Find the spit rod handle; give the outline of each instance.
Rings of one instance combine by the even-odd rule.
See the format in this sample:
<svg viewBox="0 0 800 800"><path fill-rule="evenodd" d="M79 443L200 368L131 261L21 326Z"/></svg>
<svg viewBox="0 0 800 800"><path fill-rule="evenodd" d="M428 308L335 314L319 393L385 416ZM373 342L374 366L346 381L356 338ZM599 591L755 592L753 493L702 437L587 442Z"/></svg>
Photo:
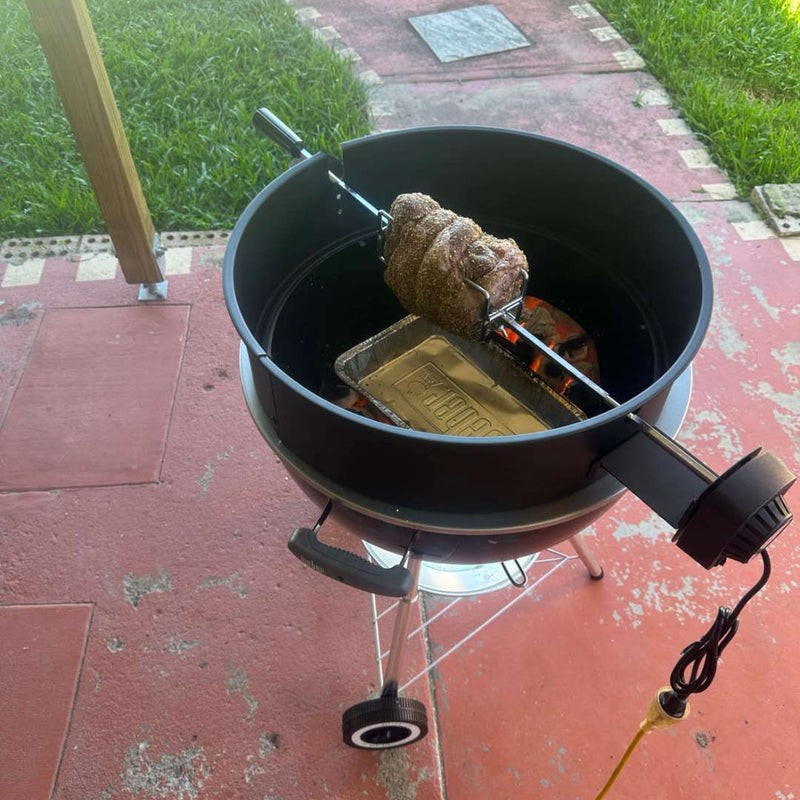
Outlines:
<svg viewBox="0 0 800 800"><path fill-rule="evenodd" d="M265 107L260 107L253 116L253 123L258 132L272 140L296 158L308 159L313 156L305 147L301 138L278 117ZM390 214L378 209L357 192L350 187L337 175L329 170L328 174L329 180L348 194L371 214L379 220L379 225L391 220Z"/></svg>
<svg viewBox="0 0 800 800"><path fill-rule="evenodd" d="M296 158L306 159L311 157L311 153L306 150L301 137L290 128L278 117L265 107L260 107L253 116L253 123L257 131L277 144Z"/></svg>

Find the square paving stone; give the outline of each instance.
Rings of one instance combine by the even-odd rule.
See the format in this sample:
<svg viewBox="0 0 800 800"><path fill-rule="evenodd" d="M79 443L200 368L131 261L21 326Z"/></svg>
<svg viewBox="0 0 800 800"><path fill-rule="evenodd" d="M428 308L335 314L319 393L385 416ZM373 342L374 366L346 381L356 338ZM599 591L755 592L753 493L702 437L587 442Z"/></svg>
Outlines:
<svg viewBox="0 0 800 800"><path fill-rule="evenodd" d="M47 311L0 433L0 490L21 490L152 482L158 479L186 334L189 306L130 307L53 309Z"/></svg>
<svg viewBox="0 0 800 800"><path fill-rule="evenodd" d="M409 22L442 63L517 49L531 44L521 32L494 6L489 4L451 11L408 18Z"/></svg>
<svg viewBox="0 0 800 800"><path fill-rule="evenodd" d="M0 606L0 681L2 689L0 729L0 797L23 800L50 800L71 715L91 616L91 605L65 605Z"/></svg>

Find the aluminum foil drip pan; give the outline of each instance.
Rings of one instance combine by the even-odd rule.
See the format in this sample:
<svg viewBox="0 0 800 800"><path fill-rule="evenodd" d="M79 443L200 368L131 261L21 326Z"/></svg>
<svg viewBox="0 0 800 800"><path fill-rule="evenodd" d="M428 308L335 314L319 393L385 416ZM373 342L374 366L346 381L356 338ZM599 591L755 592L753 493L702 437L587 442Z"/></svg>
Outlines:
<svg viewBox="0 0 800 800"><path fill-rule="evenodd" d="M467 341L412 314L341 355L335 362L336 374L396 425L424 432L458 436L507 436L547 430L585 419L584 413L492 341Z"/></svg>

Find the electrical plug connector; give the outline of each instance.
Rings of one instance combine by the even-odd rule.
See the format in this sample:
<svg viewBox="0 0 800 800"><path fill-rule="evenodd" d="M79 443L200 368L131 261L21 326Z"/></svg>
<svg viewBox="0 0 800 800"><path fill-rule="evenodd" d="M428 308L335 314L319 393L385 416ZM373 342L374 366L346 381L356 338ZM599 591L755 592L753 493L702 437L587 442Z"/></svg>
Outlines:
<svg viewBox="0 0 800 800"><path fill-rule="evenodd" d="M668 728L682 721L688 717L690 712L690 705L678 696L668 685L660 689L649 704L646 717L640 725L640 729L644 734L657 729Z"/></svg>
<svg viewBox="0 0 800 800"><path fill-rule="evenodd" d="M733 610L720 607L716 619L707 633L698 641L685 648L670 677L670 685L659 690L649 705L646 716L605 785L594 800L604 800L632 753L646 734L654 730L668 728L687 718L690 710L687 700L690 695L707 690L715 676L719 657L738 629L738 616L746 604L766 583L771 573L771 562L766 550L762 550L763 570L761 578L739 601Z"/></svg>
<svg viewBox="0 0 800 800"><path fill-rule="evenodd" d="M646 716L605 785L594 800L602 800L606 797L634 750L647 733L657 729L664 729L676 724L689 716L689 704L668 686L660 688L649 705Z"/></svg>

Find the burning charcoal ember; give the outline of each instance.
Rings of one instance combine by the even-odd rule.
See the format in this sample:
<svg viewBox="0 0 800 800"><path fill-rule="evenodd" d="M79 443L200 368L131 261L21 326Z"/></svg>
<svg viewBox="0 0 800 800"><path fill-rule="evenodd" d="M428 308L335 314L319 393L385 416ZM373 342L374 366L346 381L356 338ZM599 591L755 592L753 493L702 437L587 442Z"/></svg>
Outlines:
<svg viewBox="0 0 800 800"><path fill-rule="evenodd" d="M524 278L522 272L528 269L525 255L512 239L499 239L486 233L473 221L442 208L426 194L400 194L389 209L392 219L387 230L383 254L387 264L385 280L407 311L422 316L447 330L469 339L479 339L485 304L484 296L465 281L470 280L484 288L489 293L491 308L502 307L519 296L522 291Z"/></svg>
<svg viewBox="0 0 800 800"><path fill-rule="evenodd" d="M582 327L569 315L547 302L536 297L526 296L520 320L524 327L556 351L593 381L600 383L597 351L593 341ZM529 362L529 368L559 393L568 394L575 382L555 364L546 360L540 353L531 354L528 346L514 331L504 328L497 332L511 345L511 349L517 358Z"/></svg>
<svg viewBox="0 0 800 800"><path fill-rule="evenodd" d="M379 422L386 424L392 424L392 421L372 405L365 396L351 389L345 396L334 400L335 404L360 416Z"/></svg>
<svg viewBox="0 0 800 800"><path fill-rule="evenodd" d="M525 303L520 320L524 327L549 346L554 346L558 341L558 333L555 321L549 309L542 305L537 305L530 308ZM534 298L525 298L528 300Z"/></svg>

